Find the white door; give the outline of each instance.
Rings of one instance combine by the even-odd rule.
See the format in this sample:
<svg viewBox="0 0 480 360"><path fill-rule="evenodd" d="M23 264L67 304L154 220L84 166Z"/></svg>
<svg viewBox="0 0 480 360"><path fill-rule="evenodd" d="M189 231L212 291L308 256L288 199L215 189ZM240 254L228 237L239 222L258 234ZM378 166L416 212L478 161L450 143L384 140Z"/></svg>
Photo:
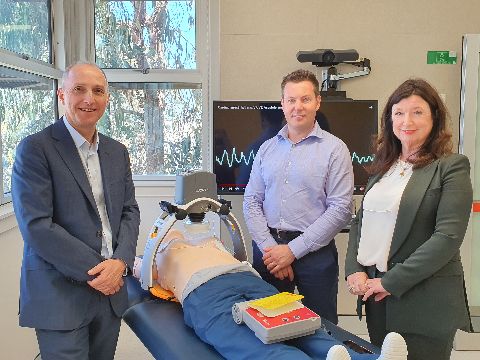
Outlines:
<svg viewBox="0 0 480 360"><path fill-rule="evenodd" d="M479 109L480 103L480 34L466 34L463 39L462 72L460 122L460 131L459 152L468 156L471 166L471 177L474 190L474 199L469 227L462 248L462 256L464 263L467 289L472 315L480 316L480 113ZM476 331L480 333L480 323L474 325Z"/></svg>

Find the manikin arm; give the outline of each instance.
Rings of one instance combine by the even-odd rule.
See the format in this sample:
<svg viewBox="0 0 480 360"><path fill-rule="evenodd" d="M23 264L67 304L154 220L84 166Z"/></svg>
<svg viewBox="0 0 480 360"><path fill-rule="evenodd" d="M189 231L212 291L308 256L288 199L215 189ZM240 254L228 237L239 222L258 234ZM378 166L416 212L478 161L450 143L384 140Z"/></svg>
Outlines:
<svg viewBox="0 0 480 360"><path fill-rule="evenodd" d="M168 244L168 243L174 239L183 240L184 236L182 232L176 229L171 229L166 235L163 243L164 245L163 250ZM136 256L134 261L133 274L134 278L140 279L141 277L142 261L144 260L140 257ZM152 267L152 274L153 280L156 280L158 277L157 267L155 262L153 262ZM158 250L161 251L161 249Z"/></svg>
<svg viewBox="0 0 480 360"><path fill-rule="evenodd" d="M140 257L136 256L134 260L133 271L133 276L138 279L140 279L141 275L142 260L144 260ZM155 281L158 277L158 275L155 262L154 264L153 262L152 269L152 276Z"/></svg>

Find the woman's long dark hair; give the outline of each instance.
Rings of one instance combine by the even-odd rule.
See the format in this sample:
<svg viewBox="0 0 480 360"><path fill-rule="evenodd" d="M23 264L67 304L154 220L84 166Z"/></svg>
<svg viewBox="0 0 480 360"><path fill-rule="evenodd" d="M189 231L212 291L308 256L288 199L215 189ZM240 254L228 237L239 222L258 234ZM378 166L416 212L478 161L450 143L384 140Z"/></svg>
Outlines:
<svg viewBox="0 0 480 360"><path fill-rule="evenodd" d="M380 132L374 143L374 151L375 155L373 163L365 169L371 174L382 174L386 172L399 157L402 150L402 146L400 141L395 135L393 131L392 118L392 107L400 101L413 95L417 95L427 102L430 108L433 122L433 126L431 132L426 140L419 150L412 159L407 160L413 164L414 169L423 167L441 157L452 153L452 135L447 126L447 121L449 117L448 111L438 93L428 82L422 79L409 79L400 85L390 96L384 108L381 119L381 127Z"/></svg>

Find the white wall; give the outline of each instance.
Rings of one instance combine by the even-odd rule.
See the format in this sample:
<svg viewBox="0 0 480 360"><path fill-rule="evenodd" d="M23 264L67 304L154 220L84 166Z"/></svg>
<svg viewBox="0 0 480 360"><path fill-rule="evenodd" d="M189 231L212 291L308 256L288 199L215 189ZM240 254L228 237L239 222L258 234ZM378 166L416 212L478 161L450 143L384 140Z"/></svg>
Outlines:
<svg viewBox="0 0 480 360"><path fill-rule="evenodd" d="M372 69L370 75L340 81L338 86L354 99L378 99L380 114L388 96L402 82L410 77L422 77L433 84L444 97L451 116L451 126L456 143L459 135L459 111L462 46L462 34L480 33L480 0L468 0L458 3L447 0L424 0L384 1L380 0L342 1L303 0L299 1L279 0L222 0L220 15L220 51L221 79L220 100L279 100L281 78L295 69L304 68L314 71L321 79L321 70L308 63L299 63L296 59L296 53L301 50L330 49L356 49L361 57L370 58ZM457 52L457 65L427 65L427 54L428 50L448 50ZM469 242L467 238L462 252L468 291L470 287L471 252ZM349 306L343 297L348 295L342 287L339 297L339 312L344 313ZM339 65L338 72L342 74L358 70L355 66ZM339 237L337 242L341 255L345 252L346 241Z"/></svg>
<svg viewBox="0 0 480 360"><path fill-rule="evenodd" d="M0 359L33 359L38 353L38 348L34 331L32 329L20 328L18 324L19 296L19 283L23 244L14 216L7 216L0 219L0 243L2 250L0 257L0 272L2 275L0 281L1 294L0 299L1 318L0 325Z"/></svg>
<svg viewBox="0 0 480 360"><path fill-rule="evenodd" d="M355 48L361 56L371 59L372 73L366 76L340 81L341 90L346 90L348 96L357 99L378 99L380 110L393 89L406 79L413 76L423 77L434 84L440 92L446 95L446 101L452 115L454 134L458 135L459 94L460 86L460 65L463 33L480 33L480 23L477 18L480 13L480 0L466 0L459 3L448 0L412 0L396 1L374 0L355 1L289 0L222 0L220 18L221 33L220 54L221 76L221 99L258 100L279 100L280 94L279 86L283 76L298 68L319 69L308 63L299 63L296 59L296 53L300 50L313 50L319 48L346 49ZM457 52L458 61L457 65L426 65L427 50L452 50ZM339 65L339 73L351 72L359 69L348 65Z"/></svg>

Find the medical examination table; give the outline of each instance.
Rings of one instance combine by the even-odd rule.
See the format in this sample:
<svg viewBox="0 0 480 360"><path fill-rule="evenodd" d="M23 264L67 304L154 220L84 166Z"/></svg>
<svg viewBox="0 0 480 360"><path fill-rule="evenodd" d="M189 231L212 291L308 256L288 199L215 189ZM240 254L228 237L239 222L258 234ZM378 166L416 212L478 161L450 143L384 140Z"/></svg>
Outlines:
<svg viewBox="0 0 480 360"><path fill-rule="evenodd" d="M163 300L156 298L147 291L141 288L139 281L132 277L126 277L129 300L129 307L123 317L125 321L153 356L157 359L175 359L179 360L200 359L224 359L212 346L201 341L196 335L193 330L184 324L183 313L180 304ZM338 340L349 344L354 343L375 353L380 353L380 350L368 342L342 329L328 321L322 319L322 325Z"/></svg>
<svg viewBox="0 0 480 360"><path fill-rule="evenodd" d="M177 220L183 220L187 218L193 222L192 215L203 215L199 221L203 221L203 216L208 212L216 214L226 226L233 246L227 248L240 261L248 260L247 252L241 229L236 218L231 212L231 203L225 200L219 199L217 195L215 175L207 172L197 172L176 176L176 205L164 201L160 202L161 214L155 221L147 240L143 257L141 276L142 286L138 280L132 277L126 277L126 283L128 291L129 307L123 316L124 320L156 359L174 359L178 360L199 359L223 359L213 347L201 341L196 335L193 330L184 324L183 313L180 304L163 300L156 298L147 290L153 286L152 266L156 252L164 237ZM342 342L365 348L375 353L379 353L379 349L362 339L338 327L327 321L322 320L322 324L334 337Z"/></svg>

